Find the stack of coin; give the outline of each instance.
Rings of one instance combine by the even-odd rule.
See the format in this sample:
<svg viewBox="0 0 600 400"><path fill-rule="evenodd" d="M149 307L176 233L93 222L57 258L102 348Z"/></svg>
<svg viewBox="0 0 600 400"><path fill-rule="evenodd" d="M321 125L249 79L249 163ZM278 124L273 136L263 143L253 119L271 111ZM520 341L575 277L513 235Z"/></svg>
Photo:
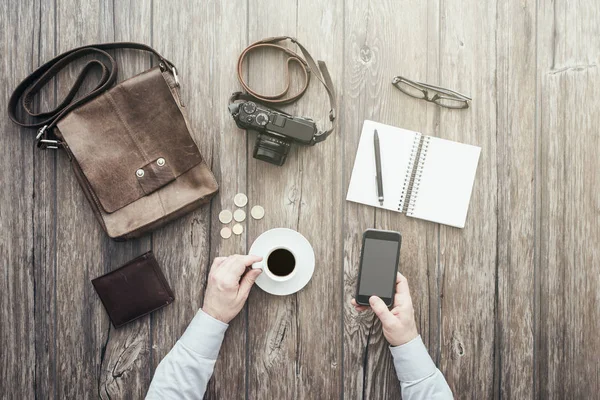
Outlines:
<svg viewBox="0 0 600 400"><path fill-rule="evenodd" d="M234 204L239 208L232 213L230 210L222 210L219 214L219 221L223 224L230 224L234 219L237 223L230 229L229 227L223 227L220 232L220 234L223 239L227 239L231 237L232 233L236 235L241 235L243 232L243 227L240 223L246 220L246 212L241 208L246 206L248 203L248 197L243 193L239 193L234 196ZM250 214L255 220L259 220L263 218L265 214L265 211L263 207L259 205L255 205L251 210Z"/></svg>

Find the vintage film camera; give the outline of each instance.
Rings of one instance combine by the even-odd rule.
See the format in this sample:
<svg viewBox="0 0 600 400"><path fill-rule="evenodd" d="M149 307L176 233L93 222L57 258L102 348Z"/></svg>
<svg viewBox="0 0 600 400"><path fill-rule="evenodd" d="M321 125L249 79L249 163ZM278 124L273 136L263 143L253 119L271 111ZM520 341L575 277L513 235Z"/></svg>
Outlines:
<svg viewBox="0 0 600 400"><path fill-rule="evenodd" d="M237 103L232 103L229 107L230 112L239 128L258 132L253 154L254 158L280 166L284 164L292 144L293 143L310 146L316 143L315 136L318 132L316 125L311 119L302 117L294 117L280 111L276 111L265 106L251 101L245 101Z"/></svg>
<svg viewBox="0 0 600 400"><path fill-rule="evenodd" d="M243 51L238 60L238 78L245 91L233 93L229 101L229 111L239 128L258 133L253 154L254 158L279 166L284 164L293 143L310 146L326 139L335 128L335 96L332 82L325 63L320 60L317 64L305 48L292 37L283 36L265 39L252 44ZM287 73L288 79L286 90L275 96L262 95L251 89L243 79L243 61L248 53L259 48L268 48L283 52L289 56L287 64L288 68L291 61L298 63L303 69L305 79L303 87L299 92L284 99L289 87L289 69ZM305 92L310 81L311 74L315 75L324 86L328 94L331 108L329 114L331 126L328 130L320 131L314 121L309 118L292 116L284 112L265 105L289 104L299 99ZM290 40L298 46L305 58L285 47L274 44L286 40Z"/></svg>

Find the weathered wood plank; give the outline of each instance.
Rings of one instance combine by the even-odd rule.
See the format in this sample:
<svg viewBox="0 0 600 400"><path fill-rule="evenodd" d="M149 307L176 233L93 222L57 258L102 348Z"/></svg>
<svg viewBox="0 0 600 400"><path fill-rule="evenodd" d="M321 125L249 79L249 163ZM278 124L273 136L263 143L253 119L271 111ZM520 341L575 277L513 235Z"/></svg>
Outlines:
<svg viewBox="0 0 600 400"><path fill-rule="evenodd" d="M496 59L496 7L487 3L469 1L458 3L440 3L440 85L471 95L474 99L469 109L460 111L441 109L439 135L443 138L476 145L482 148L465 228L459 229L440 225L440 239L439 260L442 284L441 317L441 355L440 366L453 392L459 396L468 394L473 398L489 398L493 396L495 293L497 245L497 197L496 124Z"/></svg>
<svg viewBox="0 0 600 400"><path fill-rule="evenodd" d="M539 342L537 360L538 395L543 398L596 398L600 389L600 371L597 363L600 346L598 331L600 316L600 278L598 274L600 231L600 169L598 125L600 121L598 93L600 89L600 73L598 69L600 50L600 32L597 22L600 17L600 9L595 1L541 3L539 5L538 37L539 133L540 158L538 162L540 194L539 211L540 218L539 238Z"/></svg>
<svg viewBox="0 0 600 400"><path fill-rule="evenodd" d="M344 165L346 191L350 177L364 118L426 133L432 112L428 104L406 96L391 85L392 78L398 74L424 81L428 80L428 74L435 73L437 66L428 70L430 53L427 48L430 34L428 23L429 15L427 2L422 2L409 13L397 13L398 8L402 9L409 4L356 2L347 8L346 22L350 33L346 48L345 96L347 100L344 117L344 133L346 139ZM353 203L345 203L345 273L345 328L344 353L345 383L344 392L345 398L399 398L399 387L387 342L382 334L381 325L371 312L359 316L349 304L350 299L355 296L363 230L371 227L401 231L403 235L400 269L409 279L414 297L417 321L425 342L429 339L428 329L431 317L438 315L436 309L430 317L430 298L437 297L435 270L437 247L436 225L410 218L398 213L378 210Z"/></svg>
<svg viewBox="0 0 600 400"><path fill-rule="evenodd" d="M369 27L371 31L367 32L366 21L373 18L373 12L368 2L357 1L346 5L345 14L344 70L342 96L344 102L340 108L342 123L339 129L343 134L343 190L346 191L349 183L364 118L371 117L372 112L367 105L373 98L374 82L371 78L381 67L371 48L366 46L373 41L373 24ZM343 398L355 399L364 397L365 374L369 371L365 368L368 358L368 348L373 320L372 313L358 313L349 306L349 301L355 296L360 258L362 231L371 227L375 219L375 212L373 208L344 201L343 210L343 266L344 270L343 319L344 332L343 345Z"/></svg>
<svg viewBox="0 0 600 400"><path fill-rule="evenodd" d="M208 165L212 165L216 129L214 125L214 118L208 116L216 106L212 103L214 70L209 62L217 49L213 49L214 8L191 0L174 3L170 1L154 0L152 14L152 46L177 66L182 85L182 95L191 127L193 137ZM211 205L206 205L153 233L153 249L169 283L175 294L175 303L153 314L151 334L152 340L152 356L153 371L184 331L200 306L210 260Z"/></svg>
<svg viewBox="0 0 600 400"><path fill-rule="evenodd" d="M215 140L213 158L213 171L220 186L219 196L212 200L211 215L211 251L210 263L215 257L247 253L247 231L251 201L244 208L248 216L246 221L242 223L244 231L240 236L234 235L226 241L220 237L220 229L225 226L218 219L219 212L225 208L233 212L237 208L233 201L234 196L239 192L248 194L246 175L247 140L244 132L239 130L228 112L227 105L229 97L238 87L236 75L237 58L247 44L247 30L246 19L241 17L247 15L246 3L234 2L214 2L214 18L204 23L212 24L212 35L197 48L206 55L206 63L213 71L211 90L211 110L213 121ZM247 313L245 309L230 324L215 368L214 377L209 384L206 397L214 399L244 398L246 391L247 345L246 341L247 325ZM235 224L226 225L230 228ZM234 15L241 16L232 19Z"/></svg>
<svg viewBox="0 0 600 400"><path fill-rule="evenodd" d="M33 184L34 198L33 230L34 238L33 256L35 279L35 314L29 317L35 320L36 348L36 397L41 398L56 394L57 379L56 372L56 258L56 228L55 219L57 211L56 170L56 162L59 152L41 151L32 146L31 158L27 161L33 163L34 172ZM34 6L39 14L34 19L39 22L34 25L35 33L33 45L34 55L34 62L22 78L55 55L55 3L41 1L39 5ZM39 109L48 110L55 108L56 81L54 80L41 91L38 103ZM35 130L27 130L26 134L35 135Z"/></svg>
<svg viewBox="0 0 600 400"><path fill-rule="evenodd" d="M248 398L298 398L299 382L296 378L298 362L298 295L284 296L273 296L257 288L251 293L248 306L248 343L249 347L248 362ZM297 230L303 199L301 151L315 149L300 149L295 145L282 168L251 158L256 135L250 135L248 139L248 194L252 201L265 207L266 215L261 221L248 221L248 244L252 243L262 232L275 227L285 227ZM285 35L293 36L297 35L297 2L293 0L252 1L248 3L248 43L272 36ZM249 64L248 82L262 93L279 93L283 87L283 81L278 77L283 76L286 56L272 51L263 51L253 54ZM286 108L292 113L296 113L296 106ZM295 85L296 90L299 82L296 78Z"/></svg>
<svg viewBox="0 0 600 400"><path fill-rule="evenodd" d="M151 378L151 346L150 325L151 317L145 317L117 330L111 326L102 351L101 364L98 380L99 396L104 399L140 399L145 395ZM151 45L151 1L120 1L112 3L101 3L100 17L101 21L101 42L126 41L134 41ZM138 239L120 243L112 241L106 242L103 251L106 262L106 272L115 269L135 257L151 249L151 234ZM111 52L116 57L119 68L119 82L152 67L151 54L133 50L119 50Z"/></svg>
<svg viewBox="0 0 600 400"><path fill-rule="evenodd" d="M495 323L495 362L494 375L495 385L494 398L534 398L534 336L535 312L534 302L535 282L534 278L535 230L535 217L536 129L536 1L510 1L498 3L496 42L498 46L496 56L497 139L498 209L497 217L498 223L496 268L497 272L497 313ZM469 224L477 223L471 214ZM478 221L483 221L482 216L477 216ZM494 190L492 185L487 190Z"/></svg>
<svg viewBox="0 0 600 400"><path fill-rule="evenodd" d="M300 190L297 228L313 245L316 261L315 272L309 285L297 294L297 347L296 362L297 398L336 398L342 391L342 283L342 234L341 229L342 203L345 196L342 192L341 169L331 167L341 165L342 155L343 131L338 127L327 140L313 147L298 149L300 163ZM298 1L297 16L298 20L297 37L315 59L325 61L334 82L339 105L343 73L343 1L326 1ZM329 128L328 112L330 108L328 97L322 84L314 76L305 95L297 104L296 115L314 118L321 129ZM341 115L338 105L337 116Z"/></svg>
<svg viewBox="0 0 600 400"><path fill-rule="evenodd" d="M109 241L97 222L73 173L68 158L64 153L57 156L56 259L56 362L57 396L61 398L98 398L99 383L97 373L100 369L101 351L106 342L110 326L108 319L90 281L106 271L109 260L104 257L103 248ZM96 2L84 0L56 2L56 54L87 43L95 43L101 40L102 24L100 18L100 5ZM83 63L79 62L61 73L57 79L57 98L62 99L75 80ZM93 79L89 79L83 90L90 90Z"/></svg>
<svg viewBox="0 0 600 400"><path fill-rule="evenodd" d="M427 244L426 248L427 284L419 289L413 278L409 283L415 303L416 310L422 310L425 305L418 305L419 298L423 299L423 294L419 294L419 290L427 291L428 295L428 321L422 316L417 318L417 326L424 342L427 345L430 355L439 368L441 351L441 303L442 289L440 283L439 246L440 228L439 224L427 224ZM440 36L439 32L440 14L440 3L435 0L429 0L427 7L427 82L440 82ZM437 105L427 103L427 119L425 127L420 131L428 135L439 137L441 110ZM418 234L413 238L416 242L413 246L419 250L422 246L421 239ZM420 315L422 311L417 311Z"/></svg>
<svg viewBox="0 0 600 400"><path fill-rule="evenodd" d="M391 84L391 78L399 74L422 81L427 81L428 76L437 73L436 55L431 60L430 47L436 48L437 41L429 42L433 37L437 39L437 32L429 29L430 14L437 14L437 10L431 8L427 2L422 2L417 7L409 2L402 3L390 2L377 11L378 16L374 20L381 30L374 34L373 42L378 49L377 57L381 63L379 75L372 77L380 82L380 92L368 103L376 112L378 121L432 135L436 133L427 131L433 125L431 121L439 113L439 109L433 105L404 95ZM430 335L429 326L433 321L434 329L437 325L438 299L436 261L438 241L438 225L419 220L392 211L376 210L375 228L400 231L403 235L400 266L400 271L409 279L419 333L423 336L424 343L432 342L431 354L434 355L438 345L438 338ZM399 398L399 384L388 347L389 345L382 333L381 325L377 319L371 333L368 353L366 397L374 399L387 398L394 399ZM403 8L412 6L410 13L397 13L398 7ZM396 15L393 19L387 18L388 15Z"/></svg>
<svg viewBox="0 0 600 400"><path fill-rule="evenodd" d="M8 398L16 393L25 398L34 398L34 377L36 373L35 324L32 317L35 311L35 279L40 275L34 270L33 249L33 198L34 166L31 160L33 137L30 130L17 128L6 116L0 120L1 131L0 142L3 154L0 160L2 175L0 184L0 288L3 298L0 307L2 321L0 328L0 397ZM3 55L0 62L0 83L3 93L0 100L1 110L6 110L8 99L13 89L30 71L36 63L37 49L33 49L35 30L21 32L12 28L20 24L34 26L38 13L34 3L20 3L12 5L4 3L0 7L0 28L3 33L0 43L0 50Z"/></svg>

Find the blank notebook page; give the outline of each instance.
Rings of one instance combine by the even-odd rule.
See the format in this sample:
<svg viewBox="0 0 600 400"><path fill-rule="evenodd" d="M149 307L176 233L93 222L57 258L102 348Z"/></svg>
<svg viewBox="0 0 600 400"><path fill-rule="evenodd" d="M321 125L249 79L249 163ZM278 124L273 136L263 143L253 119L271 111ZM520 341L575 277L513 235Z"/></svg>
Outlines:
<svg viewBox="0 0 600 400"><path fill-rule="evenodd" d="M413 143L418 134L412 131L378 123L373 121L365 120L363 126L346 200L395 211L399 211L400 200L404 181L407 171ZM376 170L374 150L374 132L377 128L379 137L384 191L384 200L383 207L379 205L376 182Z"/></svg>
<svg viewBox="0 0 600 400"><path fill-rule="evenodd" d="M481 148L433 137L428 137L429 143L425 157L422 173L415 198L410 200L414 205L406 214L410 216L460 228L464 227Z"/></svg>

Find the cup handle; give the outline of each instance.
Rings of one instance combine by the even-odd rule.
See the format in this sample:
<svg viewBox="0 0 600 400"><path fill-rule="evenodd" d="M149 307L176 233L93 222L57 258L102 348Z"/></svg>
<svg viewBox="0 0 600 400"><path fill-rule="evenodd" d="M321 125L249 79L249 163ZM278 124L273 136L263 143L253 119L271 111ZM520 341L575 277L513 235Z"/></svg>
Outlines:
<svg viewBox="0 0 600 400"><path fill-rule="evenodd" d="M259 262L252 264L251 269L261 269L261 270L263 269L263 265L262 261L260 262Z"/></svg>

